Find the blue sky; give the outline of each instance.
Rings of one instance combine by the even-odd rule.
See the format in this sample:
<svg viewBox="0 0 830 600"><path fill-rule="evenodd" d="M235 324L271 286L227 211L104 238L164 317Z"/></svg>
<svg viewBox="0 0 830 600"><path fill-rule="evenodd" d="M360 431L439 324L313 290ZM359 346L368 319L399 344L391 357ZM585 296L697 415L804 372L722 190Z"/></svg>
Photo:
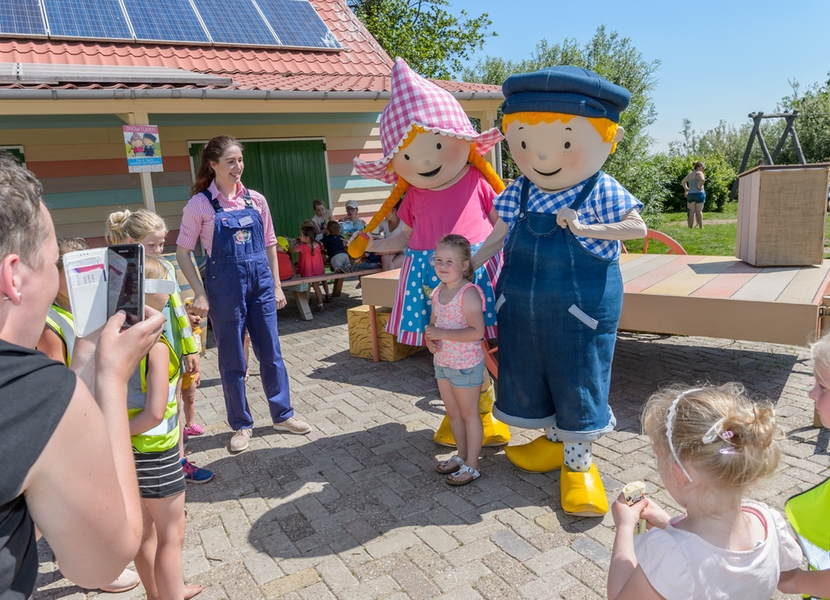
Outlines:
<svg viewBox="0 0 830 600"><path fill-rule="evenodd" d="M827 81L830 68L830 0L805 0L792 4L785 2L734 0L680 2L671 0L619 2L598 0L585 4L586 10L579 13L580 2L563 3L556 0L450 0L452 13L464 9L473 17L487 11L498 37L488 39L484 48L473 57L498 56L515 61L530 57L538 41L546 38L551 45L573 37L581 44L587 43L600 24L628 38L647 61L661 60L653 97L659 116L648 132L655 140L654 150L665 150L669 141L679 139L683 118L691 119L694 130L704 131L716 126L720 119L736 125L749 122L748 113L757 111L772 112L780 99L791 92L789 81L796 80L804 87L813 83Z"/></svg>

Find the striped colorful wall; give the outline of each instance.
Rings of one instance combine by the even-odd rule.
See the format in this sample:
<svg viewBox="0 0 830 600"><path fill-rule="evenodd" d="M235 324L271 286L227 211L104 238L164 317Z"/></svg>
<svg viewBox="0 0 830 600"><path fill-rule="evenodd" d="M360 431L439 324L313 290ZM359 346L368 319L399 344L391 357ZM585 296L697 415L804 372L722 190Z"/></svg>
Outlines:
<svg viewBox="0 0 830 600"><path fill-rule="evenodd" d="M121 130L123 123L116 115L0 117L0 146L23 146L27 167L37 175L44 187L44 200L50 208L59 236L85 237L94 245L103 244L103 223L109 213L120 208L138 209L144 204L138 175L128 173ZM378 132L379 113L282 114L256 113L252 114L210 114L188 115L150 114L150 123L158 126L165 172L152 174L152 178L157 212L165 218L171 231L178 230L182 208L188 199L192 178L188 141L203 141L219 134L228 134L243 140L322 138L326 142L331 204L335 216L344 215L344 203L353 198L361 204L361 214L372 215L388 194L389 186L377 181L365 180L354 172L352 161L356 156L371 160L381 156ZM168 236L168 243L174 243L174 236Z"/></svg>

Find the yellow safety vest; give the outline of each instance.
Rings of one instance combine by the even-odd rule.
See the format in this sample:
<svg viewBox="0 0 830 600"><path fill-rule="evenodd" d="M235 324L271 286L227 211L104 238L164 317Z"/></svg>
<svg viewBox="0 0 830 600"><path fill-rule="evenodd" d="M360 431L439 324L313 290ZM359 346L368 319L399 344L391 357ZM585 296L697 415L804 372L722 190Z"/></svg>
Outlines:
<svg viewBox="0 0 830 600"><path fill-rule="evenodd" d="M71 313L54 304L50 308L47 314L46 323L62 340L65 346L64 359L66 366L70 366L76 335L74 323L74 319Z"/></svg>
<svg viewBox="0 0 830 600"><path fill-rule="evenodd" d="M199 353L185 308L178 291L177 283L177 292L170 295L168 304L165 308L164 312L168 319L168 324L165 328L165 334L171 334L171 341L175 351L179 356ZM168 271L168 276L172 281L177 282L175 268L168 260L160 259Z"/></svg>
<svg viewBox="0 0 830 600"><path fill-rule="evenodd" d="M169 353L168 394L167 403L163 419L158 425L144 432L131 436L131 442L134 449L141 453L162 452L170 449L178 445L179 433L178 406L176 396L176 389L180 376L180 364L178 356L168 340L162 335L160 339L168 347ZM146 390L147 356L141 360L139 367L128 382L127 389L128 415L131 419L146 407Z"/></svg>
<svg viewBox="0 0 830 600"><path fill-rule="evenodd" d="M788 519L797 535L798 539L811 570L830 570L830 479L818 485L789 499L785 504L785 511Z"/></svg>

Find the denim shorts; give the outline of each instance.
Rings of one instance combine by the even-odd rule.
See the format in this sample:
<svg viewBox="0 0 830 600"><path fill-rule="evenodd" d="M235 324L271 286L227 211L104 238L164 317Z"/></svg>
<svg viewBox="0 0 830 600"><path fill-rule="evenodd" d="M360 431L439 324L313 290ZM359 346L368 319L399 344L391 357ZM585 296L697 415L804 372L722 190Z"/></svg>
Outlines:
<svg viewBox="0 0 830 600"><path fill-rule="evenodd" d="M453 387L464 388L480 387L483 384L485 363L483 359L482 361L472 368L464 369L455 369L438 365L434 365L436 379L443 379L448 380Z"/></svg>
<svg viewBox="0 0 830 600"><path fill-rule="evenodd" d="M706 197L705 192L689 192L687 196L687 203L705 203Z"/></svg>

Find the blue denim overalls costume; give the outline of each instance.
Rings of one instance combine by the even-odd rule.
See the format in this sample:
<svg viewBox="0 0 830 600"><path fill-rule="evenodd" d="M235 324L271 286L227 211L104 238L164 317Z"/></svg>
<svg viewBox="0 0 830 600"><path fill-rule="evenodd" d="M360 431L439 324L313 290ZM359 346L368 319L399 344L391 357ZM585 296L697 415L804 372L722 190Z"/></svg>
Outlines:
<svg viewBox="0 0 830 600"><path fill-rule="evenodd" d="M504 423L525 428L553 428L560 442L589 442L614 429L616 422L607 402L617 326L623 301L623 285L618 261L600 258L584 248L571 231L558 225L555 214L531 213L527 211L529 179L525 177L518 216L504 250L504 264L497 286L497 307L499 327L499 366L498 395L493 415ZM600 172L590 178L570 207L576 211L591 194Z"/></svg>
<svg viewBox="0 0 830 600"><path fill-rule="evenodd" d="M274 282L266 253L263 222L259 213L253 206L249 192L244 191L245 209L225 211L207 189L203 193L215 210L214 231L211 255L206 268L206 291L209 302L209 315L218 347L220 373L230 428L236 430L253 427L253 422L245 392L245 377L246 365L243 350L244 331L247 327L255 354L259 360L263 387L273 422L279 423L294 415L291 407L288 375L281 354L278 336Z"/></svg>

